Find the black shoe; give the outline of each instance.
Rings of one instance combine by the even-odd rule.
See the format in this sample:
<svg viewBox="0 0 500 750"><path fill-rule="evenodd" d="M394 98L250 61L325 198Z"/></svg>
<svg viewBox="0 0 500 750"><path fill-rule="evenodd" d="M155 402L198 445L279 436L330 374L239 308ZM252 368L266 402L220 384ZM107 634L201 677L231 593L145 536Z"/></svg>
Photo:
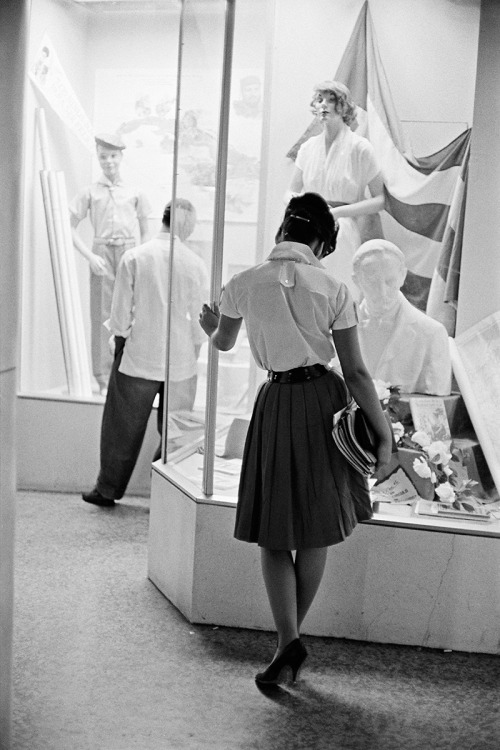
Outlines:
<svg viewBox="0 0 500 750"><path fill-rule="evenodd" d="M114 499L105 497L94 488L94 489L87 493L82 493L82 497L84 501L90 503L101 506L114 506L115 503Z"/></svg>
<svg viewBox="0 0 500 750"><path fill-rule="evenodd" d="M281 674L287 666L291 669L293 681L295 682L298 672L303 662L307 656L307 651L300 639L295 639L285 647L284 651L279 656L274 659L264 672L258 673L255 678L258 685L274 685L278 684Z"/></svg>

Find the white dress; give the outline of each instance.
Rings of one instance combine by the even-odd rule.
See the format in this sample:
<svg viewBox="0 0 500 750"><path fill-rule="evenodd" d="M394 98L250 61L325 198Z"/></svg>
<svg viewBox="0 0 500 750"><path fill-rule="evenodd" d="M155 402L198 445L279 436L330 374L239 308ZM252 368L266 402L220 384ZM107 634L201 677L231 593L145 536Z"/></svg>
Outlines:
<svg viewBox="0 0 500 750"><path fill-rule="evenodd" d="M345 123L343 128L326 154L325 136L324 132L307 140L300 148L295 163L302 172L304 192L317 192L327 200L342 203L352 204L370 197L367 191L368 184L380 171L375 155L373 147L369 141L353 132ZM359 293L351 278L352 270L352 256L362 242L356 218L339 218L339 233L335 252L322 261L327 270L339 280L347 284L357 299Z"/></svg>

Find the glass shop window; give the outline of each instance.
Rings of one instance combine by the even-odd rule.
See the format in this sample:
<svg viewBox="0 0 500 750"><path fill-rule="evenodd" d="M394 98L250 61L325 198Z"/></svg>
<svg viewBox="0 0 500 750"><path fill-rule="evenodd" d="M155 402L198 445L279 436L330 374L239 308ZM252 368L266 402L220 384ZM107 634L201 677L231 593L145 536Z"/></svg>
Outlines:
<svg viewBox="0 0 500 750"><path fill-rule="evenodd" d="M164 207L172 192L180 0L145 2L135 0L31 0L26 92L24 236L20 392L48 397L103 400L111 363L106 326L117 265L124 250L159 232ZM95 136L102 134L118 157L113 167L99 161ZM76 245L71 230L77 233Z"/></svg>

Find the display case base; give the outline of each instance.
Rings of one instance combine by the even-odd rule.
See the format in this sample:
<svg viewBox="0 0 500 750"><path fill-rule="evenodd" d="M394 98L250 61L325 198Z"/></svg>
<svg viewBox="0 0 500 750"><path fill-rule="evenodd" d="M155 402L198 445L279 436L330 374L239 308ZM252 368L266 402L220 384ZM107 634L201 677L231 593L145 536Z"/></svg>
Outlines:
<svg viewBox="0 0 500 750"><path fill-rule="evenodd" d="M82 400L47 397L24 394L17 397L16 416L17 489L49 492L78 493L89 490L94 486L99 469L99 452L101 424L104 400ZM127 495L149 496L151 480L151 460L160 441L156 426L157 418L156 409L152 410L142 448L127 489Z"/></svg>
<svg viewBox="0 0 500 750"><path fill-rule="evenodd" d="M303 627L304 634L484 653L500 653L498 626L500 619L499 585L500 547L496 538L399 527L393 524L374 523L360 524L346 542L330 548L324 579ZM171 467L158 462L153 467L148 556L148 576L161 592L193 623L267 630L274 630L261 574L259 548L255 545L239 542L233 538L235 503L227 498L207 497Z"/></svg>

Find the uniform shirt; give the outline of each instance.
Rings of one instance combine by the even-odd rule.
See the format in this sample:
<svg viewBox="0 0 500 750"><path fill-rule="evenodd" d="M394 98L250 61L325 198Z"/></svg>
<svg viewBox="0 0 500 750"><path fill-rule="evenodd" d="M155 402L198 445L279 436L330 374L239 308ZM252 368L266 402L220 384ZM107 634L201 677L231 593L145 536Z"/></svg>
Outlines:
<svg viewBox="0 0 500 750"><path fill-rule="evenodd" d="M299 149L296 160L296 166L302 170L303 192L317 192L327 200L351 204L364 199L368 183L380 172L373 147L369 141L353 132L345 123L343 128L326 154L325 137L324 132L307 140Z"/></svg>
<svg viewBox="0 0 500 750"><path fill-rule="evenodd" d="M115 283L109 327L113 334L127 338L119 370L126 375L160 381L165 380L166 352L166 334L168 305L170 234L163 230L153 239L124 253L119 265ZM198 322L199 313L206 298L208 282L207 272L203 262L195 253L175 238L171 314L171 331L169 373L172 381L186 380L197 373L195 347L200 345L207 339Z"/></svg>
<svg viewBox="0 0 500 750"><path fill-rule="evenodd" d="M282 371L318 363L327 365L335 354L331 330L353 327L357 322L356 307L346 286L329 275L308 246L293 242L282 242L275 247L265 262L235 275L224 288L219 312L229 317L244 319L252 353L258 365L267 370Z"/></svg>
<svg viewBox="0 0 500 750"><path fill-rule="evenodd" d="M79 222L85 218L88 214L95 233L95 238L133 238L135 233L138 219L147 218L151 212L149 203L144 194L128 186L120 179L113 184L102 174L98 181L83 190L74 197L69 206L71 216Z"/></svg>

